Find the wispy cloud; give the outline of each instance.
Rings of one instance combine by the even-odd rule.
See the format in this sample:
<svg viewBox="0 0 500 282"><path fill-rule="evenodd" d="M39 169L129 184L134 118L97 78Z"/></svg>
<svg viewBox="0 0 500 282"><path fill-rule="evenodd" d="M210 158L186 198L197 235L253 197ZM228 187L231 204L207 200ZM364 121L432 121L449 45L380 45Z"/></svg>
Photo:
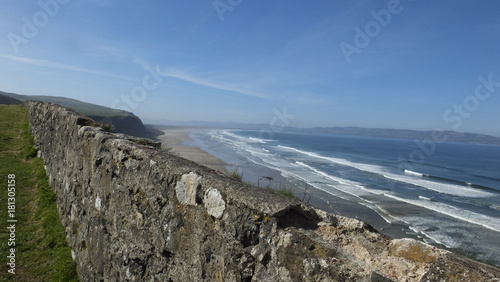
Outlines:
<svg viewBox="0 0 500 282"><path fill-rule="evenodd" d="M256 97L268 99L272 98L266 95L261 92L254 90L248 87L237 84L233 84L216 80L216 79L207 78L198 76L178 69L173 68L163 69L164 70L159 69L157 70L159 74L165 77L170 77L178 79L187 82L202 86L209 87L214 89L235 92L243 95Z"/></svg>
<svg viewBox="0 0 500 282"><path fill-rule="evenodd" d="M297 89L296 91L292 90L294 84L300 85L302 83L314 83L314 79L302 77L298 77L292 72L280 70L272 71L268 69L262 70L257 70L237 71L239 70L220 72L215 72L208 75L204 73L189 71L190 67L162 67L157 64L155 68L145 59L138 57L134 57L134 62L144 69L149 71L153 68L161 76L167 78L174 78L188 83L213 89L232 92L237 95L241 95L259 98L267 100L276 100L285 101L296 104L320 104L325 101L324 97L316 93ZM281 86L286 85L286 87Z"/></svg>
<svg viewBox="0 0 500 282"><path fill-rule="evenodd" d="M36 59L24 57L14 56L6 54L0 54L0 58L6 59L8 60L26 64L38 66L42 67L59 69L92 74L111 77L121 79L128 80L132 79L125 77L106 72L95 70L79 67L71 65L63 64L46 60L40 59Z"/></svg>

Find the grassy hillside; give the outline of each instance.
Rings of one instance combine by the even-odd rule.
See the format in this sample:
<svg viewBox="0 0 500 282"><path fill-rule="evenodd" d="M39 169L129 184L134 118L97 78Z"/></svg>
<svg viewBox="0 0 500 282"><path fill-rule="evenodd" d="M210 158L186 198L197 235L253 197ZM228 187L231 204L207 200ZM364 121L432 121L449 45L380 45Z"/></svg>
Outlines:
<svg viewBox="0 0 500 282"><path fill-rule="evenodd" d="M73 99L63 97L41 96L30 96L29 99L39 101L48 102L71 108L76 111L84 114L90 116L110 117L117 116L130 116L134 114L126 111L114 109L106 107L88 103Z"/></svg>
<svg viewBox="0 0 500 282"><path fill-rule="evenodd" d="M39 95L33 96L22 95L11 93L1 92L0 90L0 95L3 96L22 101L29 100L39 101L52 103L71 108L76 111L86 115L91 115L105 117L124 116L128 116L133 115L132 113L125 111L88 103L84 102L74 99L64 97L44 96Z"/></svg>
<svg viewBox="0 0 500 282"><path fill-rule="evenodd" d="M0 182L3 188L0 192L0 252L1 267L0 272L0 281L77 281L77 276L75 264L71 256L71 251L65 239L65 231L60 221L57 209L55 194L49 185L42 160L34 156L36 152L33 147L33 140L28 131L27 110L24 105L0 105ZM9 273L8 260L7 256L11 256L11 248L15 248L15 274ZM8 212L8 197L15 199L15 209L11 217ZM9 196L7 188L10 180L15 186L9 187L16 189ZM15 223L15 233L10 232L7 227ZM15 241L10 240L14 234ZM7 220L17 220L13 223Z"/></svg>
<svg viewBox="0 0 500 282"><path fill-rule="evenodd" d="M150 137L151 133L148 133L141 120L136 116L133 113L122 110L114 109L94 104L84 102L74 99L64 97L44 96L31 96L2 92L0 90L0 96L8 97L22 101L28 100L45 102L57 104L74 110L79 113L89 117L100 123L111 124L113 132L122 133L134 136L143 137Z"/></svg>

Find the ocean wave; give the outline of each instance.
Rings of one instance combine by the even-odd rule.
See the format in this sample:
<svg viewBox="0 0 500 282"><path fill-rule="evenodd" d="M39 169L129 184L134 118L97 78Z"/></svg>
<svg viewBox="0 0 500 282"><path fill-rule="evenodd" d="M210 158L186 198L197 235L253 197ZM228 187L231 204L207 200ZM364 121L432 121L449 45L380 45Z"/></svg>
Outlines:
<svg viewBox="0 0 500 282"><path fill-rule="evenodd" d="M404 168L404 173L408 175L420 177L423 177L427 175L420 173L405 169Z"/></svg>
<svg viewBox="0 0 500 282"><path fill-rule="evenodd" d="M331 187L342 191L343 192L359 198L363 195L374 194L374 192L367 189L360 183L341 178L336 177L312 167L300 161L296 161L296 165L297 164L306 168L312 171L316 174L321 176L331 181L335 182L340 185L327 184Z"/></svg>
<svg viewBox="0 0 500 282"><path fill-rule="evenodd" d="M306 179L306 178L299 175L288 170L285 170L281 169L283 177L288 178L293 178L308 184L316 189L324 192L328 194L339 198L347 201L351 201L353 200L343 195L338 193L334 193L331 189L325 189L321 184L320 186L318 182L311 182L310 179Z"/></svg>
<svg viewBox="0 0 500 282"><path fill-rule="evenodd" d="M392 224L397 221L401 221L396 217L391 214L391 213L380 206L371 201L365 199L365 201L361 203L359 203L369 208L377 213L386 223L391 224Z"/></svg>
<svg viewBox="0 0 500 282"><path fill-rule="evenodd" d="M289 151L294 151L312 158L324 160L337 164L352 167L359 170L380 175L388 179L400 182L403 182L437 192L456 196L467 197L482 197L484 198L494 196L495 194L477 189L476 186L468 187L465 185L448 184L424 179L418 179L405 175L399 175L385 171L382 167L374 165L360 163L356 163L343 159L323 156L316 153L310 152L287 146L278 145L277 147ZM414 171L413 173L424 176L424 175Z"/></svg>
<svg viewBox="0 0 500 282"><path fill-rule="evenodd" d="M433 241L425 240L424 241L424 242L429 243L434 243L442 245L446 247L447 248L452 248L456 242L454 238L447 236L443 234L439 233L436 234L424 231L419 232Z"/></svg>
<svg viewBox="0 0 500 282"><path fill-rule="evenodd" d="M228 130L223 130L222 133L232 137L246 143L256 143L265 144L269 142L275 142L276 140L271 139L259 138L251 136L249 137L242 136L234 133Z"/></svg>
<svg viewBox="0 0 500 282"><path fill-rule="evenodd" d="M422 173L413 171L406 169L404 169L404 174L406 175L423 178L428 178L436 180L444 181L454 183L465 186L476 188L483 190L497 191L497 190L493 188L475 184L474 183L458 180L447 178L445 177Z"/></svg>
<svg viewBox="0 0 500 282"><path fill-rule="evenodd" d="M435 222L427 218L415 216L405 216L400 219L411 231L416 233L420 237L418 234L424 235L423 241L427 243L444 245L448 248L452 248L455 239L447 235L439 228L434 226ZM410 235L416 235L406 232L404 232Z"/></svg>
<svg viewBox="0 0 500 282"><path fill-rule="evenodd" d="M253 137L249 137L249 140L254 142L259 143L265 144L267 143L266 140L258 138Z"/></svg>
<svg viewBox="0 0 500 282"><path fill-rule="evenodd" d="M472 186L449 184L428 180L422 179L416 179L412 177L405 176L401 176L396 174L385 174L384 177L395 181L403 182L424 188L430 190L441 193L455 196L475 198L485 198L490 197L496 195L493 193L487 192L480 189L476 189Z"/></svg>
<svg viewBox="0 0 500 282"><path fill-rule="evenodd" d="M482 226L493 231L500 232L500 219L494 218L486 215L480 214L470 211L461 209L456 207L441 203L431 201L423 200L425 201L420 200L408 199L404 198L388 193L384 193L384 196L391 198L395 200L407 203L412 205L421 207L430 210L470 223Z"/></svg>
<svg viewBox="0 0 500 282"><path fill-rule="evenodd" d="M500 206L496 205L490 205L491 208L495 209L500 211Z"/></svg>

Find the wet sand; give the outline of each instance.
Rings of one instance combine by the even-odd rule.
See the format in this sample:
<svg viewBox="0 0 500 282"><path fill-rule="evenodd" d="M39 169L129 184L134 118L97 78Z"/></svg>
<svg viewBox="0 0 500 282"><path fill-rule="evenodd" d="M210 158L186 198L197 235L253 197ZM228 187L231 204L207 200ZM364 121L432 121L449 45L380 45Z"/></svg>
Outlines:
<svg viewBox="0 0 500 282"><path fill-rule="evenodd" d="M162 143L162 148L166 149L170 149L169 152L210 168L224 173L229 174L229 172L226 167L227 165L224 161L208 153L197 147L194 147L184 144L185 141L193 140L189 136L190 133L196 129L184 128L174 128L172 129L162 129L165 135L158 136Z"/></svg>

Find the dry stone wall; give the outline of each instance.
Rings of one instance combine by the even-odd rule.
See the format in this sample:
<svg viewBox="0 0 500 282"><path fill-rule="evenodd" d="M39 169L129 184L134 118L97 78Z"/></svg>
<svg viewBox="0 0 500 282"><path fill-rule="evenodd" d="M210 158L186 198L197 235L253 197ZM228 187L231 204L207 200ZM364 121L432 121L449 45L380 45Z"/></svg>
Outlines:
<svg viewBox="0 0 500 282"><path fill-rule="evenodd" d="M498 281L500 274L496 269L458 257L450 253L410 239L392 240L380 234L362 222L317 210L295 199L283 197L237 181L207 168L157 149L157 144L141 139L108 133L97 127L92 120L60 106L37 102L28 102L30 126L39 154L44 160L51 185L56 192L58 208L81 280L86 281L413 281L456 278L462 281Z"/></svg>

